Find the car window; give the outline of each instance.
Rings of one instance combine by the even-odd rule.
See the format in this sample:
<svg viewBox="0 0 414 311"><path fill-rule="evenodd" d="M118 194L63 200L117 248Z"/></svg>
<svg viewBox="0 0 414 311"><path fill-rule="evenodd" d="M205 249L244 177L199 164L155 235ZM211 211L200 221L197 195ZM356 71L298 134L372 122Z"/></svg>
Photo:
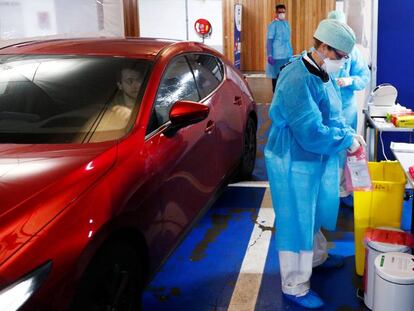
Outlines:
<svg viewBox="0 0 414 311"><path fill-rule="evenodd" d="M217 58L211 55L203 54L188 54L187 57L194 73L195 78L202 97L203 98L210 94L214 90L216 89L223 79L223 71L221 63Z"/></svg>
<svg viewBox="0 0 414 311"><path fill-rule="evenodd" d="M0 143L59 143L94 142L118 139L126 134L133 125L139 108L144 86L145 79L150 67L150 63L146 61L106 57L86 57L58 55L54 56L34 55L6 55L0 57Z"/></svg>
<svg viewBox="0 0 414 311"><path fill-rule="evenodd" d="M153 129L169 121L169 113L172 106L176 101L183 100L199 101L200 99L193 75L185 57L181 56L173 60L167 69L160 83L154 106L155 114L151 122L149 132Z"/></svg>

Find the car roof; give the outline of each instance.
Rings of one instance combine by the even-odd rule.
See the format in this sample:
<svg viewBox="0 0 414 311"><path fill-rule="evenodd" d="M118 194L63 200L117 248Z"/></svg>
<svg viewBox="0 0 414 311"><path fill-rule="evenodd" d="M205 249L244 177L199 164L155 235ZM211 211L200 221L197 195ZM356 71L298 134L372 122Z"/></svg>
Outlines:
<svg viewBox="0 0 414 311"><path fill-rule="evenodd" d="M149 38L105 38L86 38L64 39L42 40L36 40L19 43L0 48L0 54L38 55L47 54L93 55L98 56L116 56L149 59L154 59L160 51L169 46L176 44L181 41L163 39Z"/></svg>

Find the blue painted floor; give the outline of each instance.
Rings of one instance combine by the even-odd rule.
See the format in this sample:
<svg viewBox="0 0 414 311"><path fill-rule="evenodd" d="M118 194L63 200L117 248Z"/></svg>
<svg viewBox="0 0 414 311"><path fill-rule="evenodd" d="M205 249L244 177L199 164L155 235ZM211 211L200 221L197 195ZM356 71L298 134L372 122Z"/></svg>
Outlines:
<svg viewBox="0 0 414 311"><path fill-rule="evenodd" d="M245 253L256 219L260 205L265 195L265 188L229 187L215 205L197 225L170 258L153 280L144 294L144 311L167 310L226 310L230 302ZM332 233L325 232L327 238L330 243L330 252L346 256L346 264L342 269L327 271L314 271L311 281L312 288L318 292L326 302L327 307L320 310L364 310L363 305L356 296L356 291L362 280L354 274L353 209L341 208L340 220L336 231ZM283 299L280 288L279 265L274 240L275 233L273 233L267 257L255 310L259 311L276 310L301 310Z"/></svg>
<svg viewBox="0 0 414 311"><path fill-rule="evenodd" d="M260 208L264 201L270 202L269 193L265 187L249 187L229 186L217 202L199 222L173 254L148 286L144 294L143 311L183 310L200 311L226 310L229 308L246 252L254 227L260 225L257 218ZM362 279L354 274L354 253L353 212L351 208L341 207L336 232L325 232L332 253L340 254L346 257L346 263L343 268L329 271L314 270L311 282L312 288L319 293L326 303L326 307L320 310L338 311L367 310L356 296L356 289L361 287ZM248 309L257 311L296 310L303 310L284 300L281 293L279 266L274 240L278 228L261 226L263 231L271 231L269 247L254 308ZM258 154L254 177L255 181L263 181L267 179L264 165L263 150L270 124L267 120L267 107L261 104L258 108L260 126L258 130ZM410 201L404 204L402 226L403 230L409 230L412 204Z"/></svg>
<svg viewBox="0 0 414 311"><path fill-rule="evenodd" d="M215 205L198 224L171 257L149 286L144 296L144 310L226 310L230 300L240 269L264 192L264 188L243 188L237 194L229 188Z"/></svg>

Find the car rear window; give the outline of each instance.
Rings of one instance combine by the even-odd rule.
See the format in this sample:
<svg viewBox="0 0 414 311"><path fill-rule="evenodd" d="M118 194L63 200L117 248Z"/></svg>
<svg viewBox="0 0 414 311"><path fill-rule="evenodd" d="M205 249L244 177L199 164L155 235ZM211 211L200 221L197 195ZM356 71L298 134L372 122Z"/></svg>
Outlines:
<svg viewBox="0 0 414 311"><path fill-rule="evenodd" d="M211 55L205 54L188 54L187 57L194 73L197 85L200 91L202 98L207 96L216 89L223 79L223 70L221 62L215 57Z"/></svg>
<svg viewBox="0 0 414 311"><path fill-rule="evenodd" d="M94 142L118 139L124 136L132 127L138 112L147 76L151 65L149 61L128 59L117 57L98 57L27 55L23 56L9 55L2 55L0 59L0 143L77 143Z"/></svg>

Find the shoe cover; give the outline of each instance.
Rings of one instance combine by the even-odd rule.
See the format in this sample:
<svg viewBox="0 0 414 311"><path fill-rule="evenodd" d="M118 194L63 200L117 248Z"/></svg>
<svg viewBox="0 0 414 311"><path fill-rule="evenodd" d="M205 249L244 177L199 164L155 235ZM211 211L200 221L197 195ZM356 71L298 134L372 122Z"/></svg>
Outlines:
<svg viewBox="0 0 414 311"><path fill-rule="evenodd" d="M284 294L284 297L289 300L302 307L310 309L316 309L321 308L324 304L324 303L317 293L309 289L308 293L302 296L299 296Z"/></svg>

